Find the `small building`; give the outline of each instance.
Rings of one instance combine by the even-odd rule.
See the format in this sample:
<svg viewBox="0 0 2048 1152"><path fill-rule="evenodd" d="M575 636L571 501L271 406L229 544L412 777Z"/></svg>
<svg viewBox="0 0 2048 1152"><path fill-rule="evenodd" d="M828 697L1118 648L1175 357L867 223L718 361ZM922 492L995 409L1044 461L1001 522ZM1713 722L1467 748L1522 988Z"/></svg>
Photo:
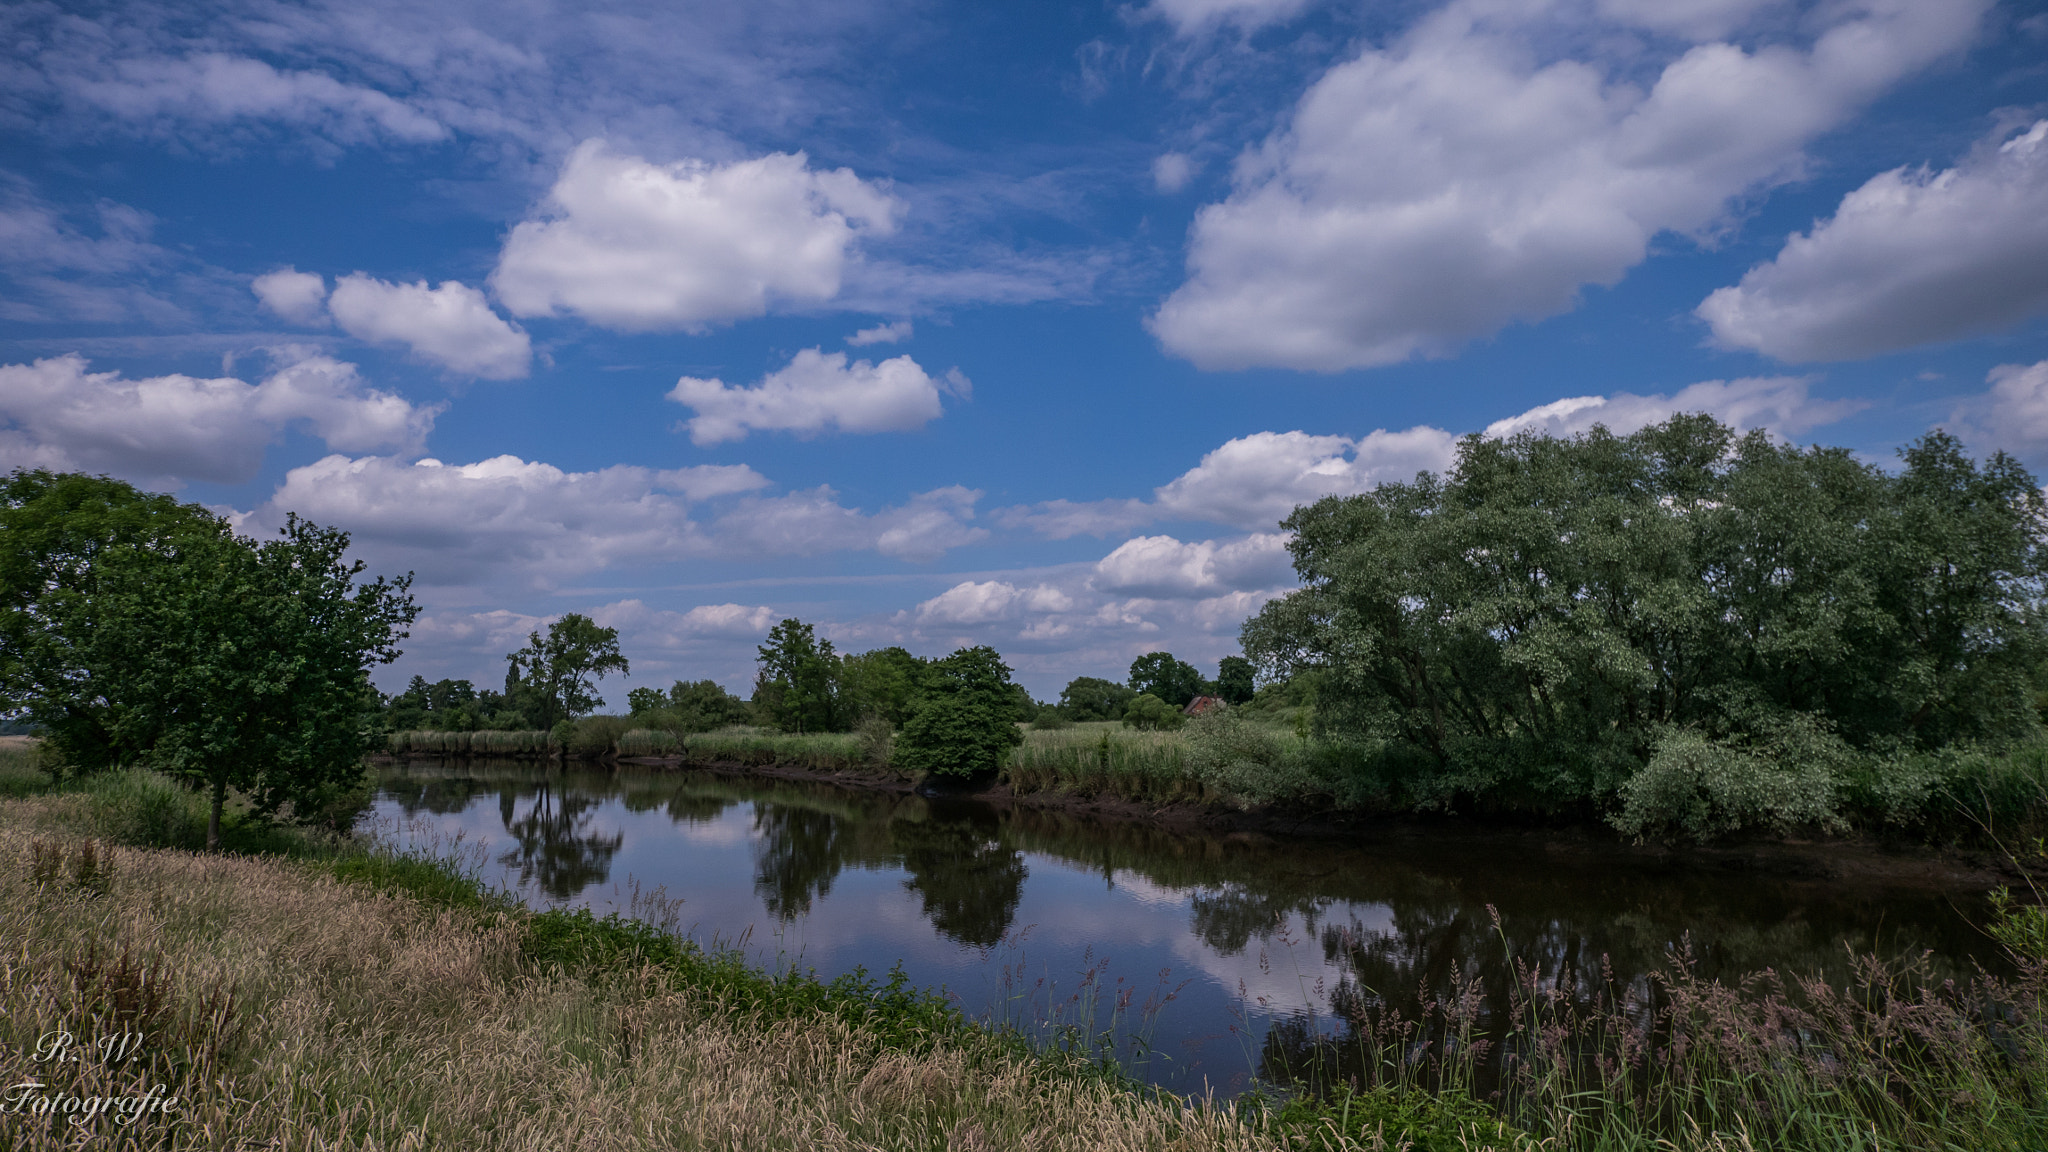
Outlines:
<svg viewBox="0 0 2048 1152"><path fill-rule="evenodd" d="M1199 716L1215 710L1226 708L1227 704L1221 697L1210 695L1197 695L1183 708L1183 715L1191 717Z"/></svg>

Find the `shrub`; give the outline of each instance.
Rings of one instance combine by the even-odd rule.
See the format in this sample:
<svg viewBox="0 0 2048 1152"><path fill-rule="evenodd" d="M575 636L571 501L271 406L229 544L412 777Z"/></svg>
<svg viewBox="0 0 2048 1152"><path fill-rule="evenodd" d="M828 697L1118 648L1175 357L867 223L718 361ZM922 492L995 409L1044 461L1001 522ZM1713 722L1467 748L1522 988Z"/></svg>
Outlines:
<svg viewBox="0 0 2048 1152"><path fill-rule="evenodd" d="M1616 829L1633 836L1674 828L1699 841L1763 826L1782 833L1806 825L1839 831L1844 825L1837 812L1837 770L1848 751L1804 717L1787 722L1787 732L1754 751L1715 741L1692 728L1667 729L1647 765L1620 788L1621 810L1609 819Z"/></svg>
<svg viewBox="0 0 2048 1152"><path fill-rule="evenodd" d="M1033 720L1031 726L1034 730L1055 731L1069 727L1070 722L1058 706L1048 705L1040 708Z"/></svg>
<svg viewBox="0 0 2048 1152"><path fill-rule="evenodd" d="M563 746L567 755L588 758L602 757L613 753L622 737L633 727L626 717L610 715L592 715L575 722Z"/></svg>
<svg viewBox="0 0 2048 1152"><path fill-rule="evenodd" d="M1124 725L1144 730L1171 730L1179 727L1187 720L1181 711L1156 695L1146 693L1136 697L1127 705L1123 717Z"/></svg>

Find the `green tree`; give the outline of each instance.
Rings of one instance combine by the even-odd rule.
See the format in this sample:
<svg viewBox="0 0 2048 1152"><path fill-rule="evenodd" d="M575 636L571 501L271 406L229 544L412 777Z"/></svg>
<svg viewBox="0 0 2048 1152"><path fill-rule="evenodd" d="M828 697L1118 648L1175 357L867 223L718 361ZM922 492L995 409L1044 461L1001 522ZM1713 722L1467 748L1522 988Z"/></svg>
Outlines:
<svg viewBox="0 0 2048 1152"><path fill-rule="evenodd" d="M1126 686L1105 679L1084 676L1073 679L1061 692L1059 705L1069 718L1077 721L1116 720L1121 718L1128 703L1138 694Z"/></svg>
<svg viewBox="0 0 2048 1152"><path fill-rule="evenodd" d="M1139 656L1130 666L1128 684L1135 693L1154 695L1176 708L1183 707L1203 691L1204 680L1193 666L1177 659L1167 652L1155 652Z"/></svg>
<svg viewBox="0 0 2048 1152"><path fill-rule="evenodd" d="M891 646L845 657L841 662L840 677L843 711L848 719L856 720L869 715L880 716L893 727L900 727L909 716L912 704L926 671L926 662L900 647Z"/></svg>
<svg viewBox="0 0 2048 1152"><path fill-rule="evenodd" d="M627 695L629 714L638 717L653 712L666 706L668 699L667 694L659 689L642 687L629 690Z"/></svg>
<svg viewBox="0 0 2048 1152"><path fill-rule="evenodd" d="M1128 704L1122 721L1128 726L1146 730L1158 730L1178 728L1187 719L1182 711L1154 694L1146 693L1137 696Z"/></svg>
<svg viewBox="0 0 2048 1152"><path fill-rule="evenodd" d="M538 631L530 633L528 646L508 655L507 696L522 689L536 709L536 727L552 729L555 725L592 711L604 702L595 693L595 682L611 672L628 673L629 661L620 653L617 629L601 627L584 615L571 613L550 624L545 638Z"/></svg>
<svg viewBox="0 0 2048 1152"><path fill-rule="evenodd" d="M1230 704L1237 705L1251 701L1256 694L1255 665L1248 659L1242 656L1224 656L1220 662L1218 676L1216 680L1217 695Z"/></svg>
<svg viewBox="0 0 2048 1152"><path fill-rule="evenodd" d="M1452 472L1300 508L1285 523L1302 589L1267 605L1244 627L1244 649L1273 677L1316 672L1316 725L1390 750L1393 786L1419 804L1465 796L1513 806L1606 805L1674 733L1688 729L1767 766L1771 749L1796 745L1833 764L1849 753L2028 737L2040 731L2030 676L2045 649L2042 605L2048 508L2032 476L2003 454L1979 466L1939 432L1906 449L1901 472L1891 476L1841 450L1777 445L1758 432L1741 438L1708 416L1681 416L1622 438L1598 428L1579 437L1465 438Z"/></svg>
<svg viewBox="0 0 2048 1152"><path fill-rule="evenodd" d="M95 555L87 593L48 597L38 605L80 675L30 702L31 716L63 717L85 699L103 711L114 748L140 747L148 766L210 794L207 846L218 848L226 791L240 789L262 814L280 813L288 803L302 820L360 780L378 703L367 670L394 659L417 610L408 593L410 579L359 581L364 565L344 561L349 536L293 517L278 539L258 543L235 535L224 522L194 523L174 536L114 544Z"/></svg>
<svg viewBox="0 0 2048 1152"><path fill-rule="evenodd" d="M107 697L92 690L90 671L73 658L70 640L55 629L51 611L57 606L95 597L101 557L110 551L166 553L171 539L184 532L212 530L218 520L210 511L104 477L21 470L0 481L0 627L0 709L15 711L37 704L46 737L71 769L89 771L133 761L148 749L140 732L117 738Z"/></svg>
<svg viewBox="0 0 2048 1152"><path fill-rule="evenodd" d="M1012 749L1025 738L1013 718L1014 700L1009 669L992 648L982 646L960 650L930 664L911 714L895 744L894 764L911 772L930 775L975 775L997 771Z"/></svg>
<svg viewBox="0 0 2048 1152"><path fill-rule="evenodd" d="M813 626L787 617L772 628L766 643L759 646L755 704L777 728L799 733L836 731L843 727L838 698L839 659L830 641L817 638Z"/></svg>

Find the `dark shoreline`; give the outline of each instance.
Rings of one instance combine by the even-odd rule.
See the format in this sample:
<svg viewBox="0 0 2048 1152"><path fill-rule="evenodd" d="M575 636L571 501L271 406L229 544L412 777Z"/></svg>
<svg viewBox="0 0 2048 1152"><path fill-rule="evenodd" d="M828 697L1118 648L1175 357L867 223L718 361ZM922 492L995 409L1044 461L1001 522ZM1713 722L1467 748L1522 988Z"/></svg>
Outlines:
<svg viewBox="0 0 2048 1152"><path fill-rule="evenodd" d="M1708 846L1661 843L1631 844L1601 825L1542 823L1473 816L1367 815L1261 808L1242 811L1183 802L1159 806L1119 798L1046 791L1018 794L1001 780L981 788L957 793L957 798L999 809L1026 809L1112 823L1141 825L1171 833L1212 837L1249 846L1271 847L1288 842L1334 842L1386 850L1426 843L1436 852L1464 840L1496 850L1504 843L1519 844L1533 859L1734 874L1850 886L1977 894L2002 886L2048 880L2048 868L2029 876L1993 851L1884 843L1867 835L1825 840L1755 840ZM825 784L856 790L908 796L919 791L915 782L886 773L674 757L622 757L586 762L592 769L634 768L715 772L722 775ZM374 762L393 763L414 758L379 754ZM419 759L445 760L470 758L422 754ZM537 760L555 766L559 759Z"/></svg>

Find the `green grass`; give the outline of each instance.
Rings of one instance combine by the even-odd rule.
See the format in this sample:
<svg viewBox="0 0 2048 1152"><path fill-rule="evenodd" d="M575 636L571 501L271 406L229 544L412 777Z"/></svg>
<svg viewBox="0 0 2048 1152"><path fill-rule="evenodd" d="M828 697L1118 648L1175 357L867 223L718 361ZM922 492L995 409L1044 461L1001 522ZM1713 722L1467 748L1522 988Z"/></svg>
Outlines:
<svg viewBox="0 0 2048 1152"><path fill-rule="evenodd" d="M1018 793L1057 791L1083 795L1107 794L1134 801L1159 803L1213 799L1188 771L1188 744L1179 733L1138 731L1114 722L1077 723L1058 730L1028 730L1025 742L1015 750L1004 774Z"/></svg>
<svg viewBox="0 0 2048 1152"><path fill-rule="evenodd" d="M754 766L769 765L790 765L819 770L872 768L885 769L887 765L871 763L866 745L858 733L793 734L748 727L731 727L711 732L686 735L682 740L682 752L687 759Z"/></svg>

